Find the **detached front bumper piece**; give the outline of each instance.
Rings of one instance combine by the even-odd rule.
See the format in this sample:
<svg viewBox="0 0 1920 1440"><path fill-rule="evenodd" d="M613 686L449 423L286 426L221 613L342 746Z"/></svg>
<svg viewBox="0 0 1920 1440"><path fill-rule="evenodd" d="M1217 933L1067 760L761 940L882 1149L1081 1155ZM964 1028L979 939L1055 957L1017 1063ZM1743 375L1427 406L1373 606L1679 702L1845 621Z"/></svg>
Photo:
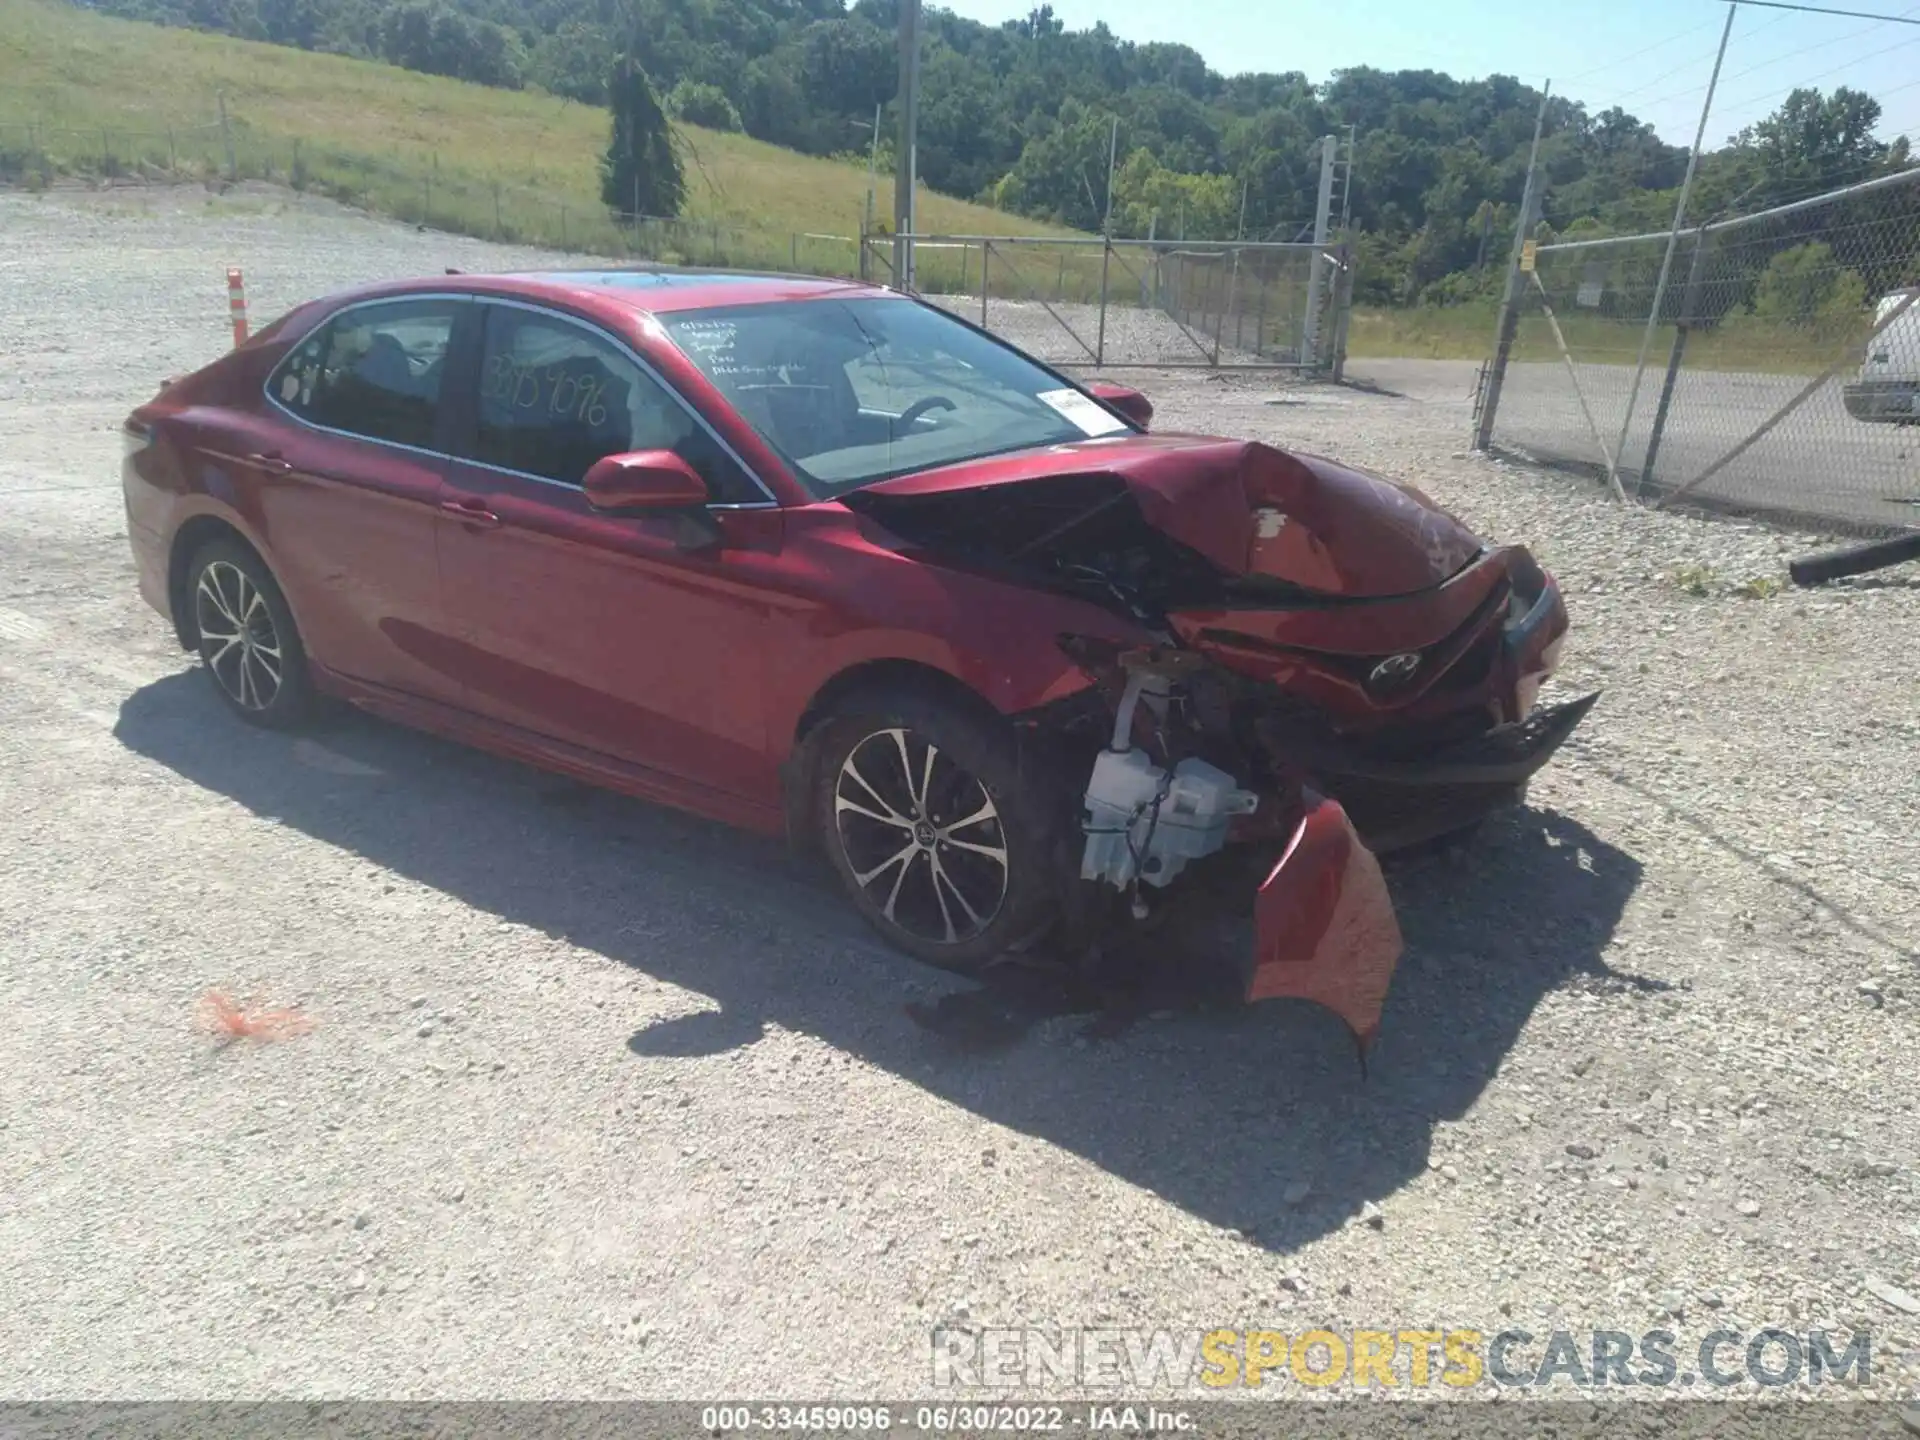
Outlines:
<svg viewBox="0 0 1920 1440"><path fill-rule="evenodd" d="M1340 1016L1364 1051L1376 1035L1390 980L1405 945L1379 865L1336 801L1309 794L1307 808L1286 849L1256 893L1255 944L1245 996L1248 1001L1294 996L1319 1003Z"/></svg>

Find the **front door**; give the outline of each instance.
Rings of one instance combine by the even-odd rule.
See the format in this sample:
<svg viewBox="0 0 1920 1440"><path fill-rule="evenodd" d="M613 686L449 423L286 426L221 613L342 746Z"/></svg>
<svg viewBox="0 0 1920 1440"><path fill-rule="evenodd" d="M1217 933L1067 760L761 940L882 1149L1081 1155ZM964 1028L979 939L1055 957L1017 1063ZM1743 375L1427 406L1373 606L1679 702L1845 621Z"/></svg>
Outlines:
<svg viewBox="0 0 1920 1440"><path fill-rule="evenodd" d="M586 470L602 456L641 449L674 449L702 473L717 504L764 503L766 498L690 411L609 334L574 318L520 304L486 304L473 417L456 446L467 459L450 466L439 544L443 595L462 639L460 673L472 707L489 717L706 787L749 798L774 793L764 722L764 643L767 607L754 575L777 543L778 513L714 511L729 542L690 550L681 517L609 517L591 509L580 486Z"/></svg>

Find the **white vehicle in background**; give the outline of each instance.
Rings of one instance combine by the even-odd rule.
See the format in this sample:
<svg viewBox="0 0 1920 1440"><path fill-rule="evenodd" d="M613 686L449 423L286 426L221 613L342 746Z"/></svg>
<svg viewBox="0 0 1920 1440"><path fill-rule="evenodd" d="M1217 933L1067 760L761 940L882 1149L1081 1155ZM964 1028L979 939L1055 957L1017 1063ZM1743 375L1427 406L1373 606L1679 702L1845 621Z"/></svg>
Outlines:
<svg viewBox="0 0 1920 1440"><path fill-rule="evenodd" d="M1920 424L1920 297L1870 341L1867 355L1856 381L1844 386L1843 397L1847 412L1856 419L1901 424ZM1886 295L1877 303L1875 325L1884 323L1913 292L1902 290Z"/></svg>

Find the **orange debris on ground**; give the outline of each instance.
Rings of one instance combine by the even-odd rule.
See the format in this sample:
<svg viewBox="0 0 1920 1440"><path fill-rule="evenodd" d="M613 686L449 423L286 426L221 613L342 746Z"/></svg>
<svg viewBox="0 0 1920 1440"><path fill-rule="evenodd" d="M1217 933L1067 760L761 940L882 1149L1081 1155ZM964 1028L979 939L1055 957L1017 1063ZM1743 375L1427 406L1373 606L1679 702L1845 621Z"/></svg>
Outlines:
<svg viewBox="0 0 1920 1440"><path fill-rule="evenodd" d="M313 1029L313 1021L295 1009L261 1009L252 1002L237 1003L220 990L209 990L201 1002L201 1016L204 1023L223 1042L245 1039L271 1041L307 1033Z"/></svg>

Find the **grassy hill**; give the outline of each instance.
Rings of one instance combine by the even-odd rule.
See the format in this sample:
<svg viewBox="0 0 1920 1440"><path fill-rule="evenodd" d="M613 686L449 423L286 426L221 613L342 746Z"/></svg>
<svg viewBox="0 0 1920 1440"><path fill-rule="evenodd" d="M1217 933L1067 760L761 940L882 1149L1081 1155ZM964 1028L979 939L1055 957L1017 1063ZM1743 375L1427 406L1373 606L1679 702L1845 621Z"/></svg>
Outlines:
<svg viewBox="0 0 1920 1440"><path fill-rule="evenodd" d="M103 17L51 0L0 0L0 182L33 184L62 173L216 178L227 173L279 180L407 219L487 236L619 253L629 244L599 203L597 159L607 140L608 113L536 92L493 89L374 63ZM680 224L647 228L638 243L657 257L850 271L854 247L825 238L857 235L866 202L865 166L805 156L739 135L686 127L690 201ZM919 204L921 229L948 233L1059 234L1028 219L923 191ZM876 214L891 210L891 177L880 176ZM229 113L227 133L218 123L221 96Z"/></svg>

